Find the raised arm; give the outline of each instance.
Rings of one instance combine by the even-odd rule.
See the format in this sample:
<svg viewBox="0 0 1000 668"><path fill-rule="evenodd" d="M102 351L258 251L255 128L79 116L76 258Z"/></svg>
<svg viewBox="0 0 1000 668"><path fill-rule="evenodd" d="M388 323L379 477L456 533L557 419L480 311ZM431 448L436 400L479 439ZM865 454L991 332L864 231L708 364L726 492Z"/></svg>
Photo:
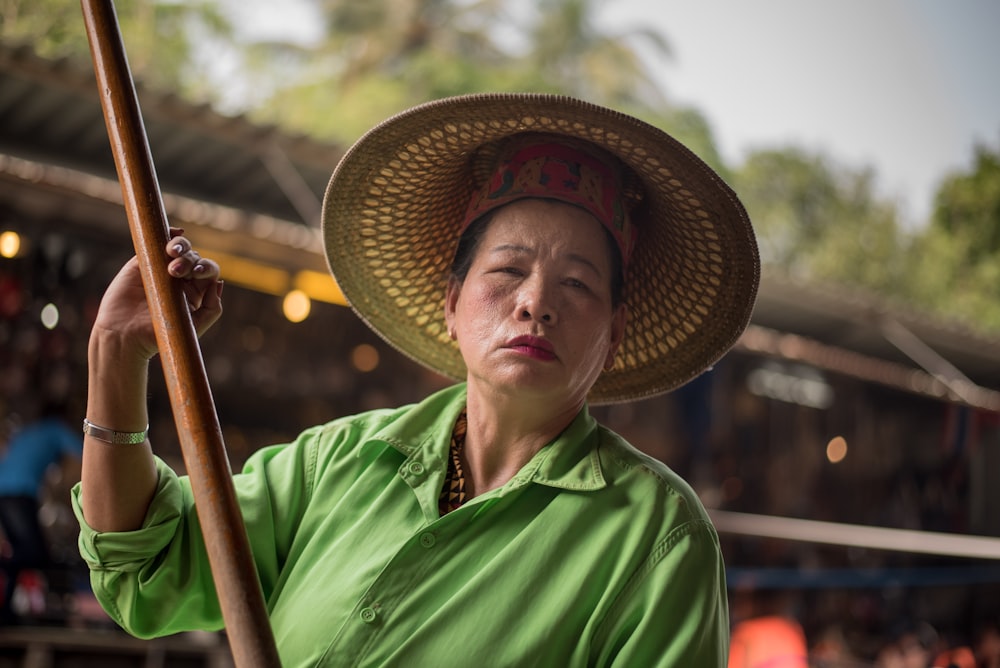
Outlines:
<svg viewBox="0 0 1000 668"><path fill-rule="evenodd" d="M148 437L136 436L140 443L124 444L109 442L130 439L110 433L135 434L143 432L148 428L147 395L148 363L157 352L155 336L137 261L134 257L118 273L104 294L90 338L87 419L91 426L84 438L80 499L86 522L97 531L128 531L140 528L157 484L157 476ZM222 284L217 263L200 257L180 230L172 230L167 249L169 273L183 282L195 327L200 336L220 317Z"/></svg>

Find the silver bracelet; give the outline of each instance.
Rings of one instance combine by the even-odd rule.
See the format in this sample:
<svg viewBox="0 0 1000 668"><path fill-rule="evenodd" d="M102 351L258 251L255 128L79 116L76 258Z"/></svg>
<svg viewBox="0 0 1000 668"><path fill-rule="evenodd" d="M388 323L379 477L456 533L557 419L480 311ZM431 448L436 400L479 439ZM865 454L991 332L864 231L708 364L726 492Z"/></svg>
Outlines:
<svg viewBox="0 0 1000 668"><path fill-rule="evenodd" d="M125 432L113 430L93 424L85 418L83 422L83 433L94 438L110 444L119 445L134 445L144 443L148 434L148 425L143 431L137 432Z"/></svg>

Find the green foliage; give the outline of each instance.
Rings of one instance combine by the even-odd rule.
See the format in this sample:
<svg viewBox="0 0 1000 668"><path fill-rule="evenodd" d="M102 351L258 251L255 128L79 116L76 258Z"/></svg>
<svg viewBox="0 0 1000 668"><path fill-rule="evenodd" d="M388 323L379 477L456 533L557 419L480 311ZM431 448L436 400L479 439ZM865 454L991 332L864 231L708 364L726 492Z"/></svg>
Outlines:
<svg viewBox="0 0 1000 668"><path fill-rule="evenodd" d="M231 25L211 0L179 2L166 2L154 0L118 0L115 8L133 76L138 81L155 88L177 92L186 97L207 101L214 101L213 90L202 85L205 79L196 63L196 47L201 39L229 38ZM28 42L39 55L50 58L69 57L86 62L90 61L90 52L80 6L74 2L67 4L65 0L0 0L0 39L8 43Z"/></svg>
<svg viewBox="0 0 1000 668"><path fill-rule="evenodd" d="M461 2L454 0L314 0L326 31L323 40L297 55L298 75L286 76L292 69L255 68L257 80L273 86L274 94L255 103L255 118L325 138L348 142L388 114L427 100L458 94L487 91L529 91L562 93L629 110L657 124L664 120L682 136L694 138L699 153L719 163L708 126L698 112L667 106L627 39L645 39L667 55L665 39L649 30L640 30L628 35L609 35L596 28L594 0L546 0L539 6L520 7L528 12L513 20L514 3L497 0ZM253 46L262 51L289 52L279 44Z"/></svg>
<svg viewBox="0 0 1000 668"><path fill-rule="evenodd" d="M407 97L405 87L396 79L371 76L362 80L348 90L343 91L324 82L299 86L282 91L271 98L264 107L253 114L266 121L279 117L284 128L291 131L306 133L318 139L337 142L348 146L372 126L372 117L385 118L407 107Z"/></svg>
<svg viewBox="0 0 1000 668"><path fill-rule="evenodd" d="M1000 332L1000 151L984 146L977 146L970 171L953 173L944 180L937 194L931 224L913 246L908 260L912 270L904 293L913 300L926 305L945 316L961 320L983 329Z"/></svg>
<svg viewBox="0 0 1000 668"><path fill-rule="evenodd" d="M995 151L986 146L980 145L975 148L972 170L967 173L955 173L946 178L937 193L932 222L934 227L968 242L969 260L974 262L987 261L991 256L995 257L1000 249L1000 151Z"/></svg>
<svg viewBox="0 0 1000 668"><path fill-rule="evenodd" d="M66 1L57 0L0 0L0 39L8 43L28 43L41 56L52 58L70 55L81 57L90 57L80 11L67 11Z"/></svg>
<svg viewBox="0 0 1000 668"><path fill-rule="evenodd" d="M895 208L878 200L874 194L874 174L869 170L850 170L833 165L826 156L811 154L796 148L757 151L750 155L735 176L736 188L755 224L763 261L792 276L810 280L829 280L876 289L891 289L899 282L902 269L896 252L903 241L897 226Z"/></svg>
<svg viewBox="0 0 1000 668"><path fill-rule="evenodd" d="M868 170L852 170L835 165L826 157L795 148L754 152L735 173L734 184L755 224L764 263L794 279L840 284L879 294L882 298L910 309L961 322L973 328L1000 332L1000 153L981 146L976 148L972 169L950 175L938 190L932 223L909 236L898 228L896 207L874 196L874 175Z"/></svg>
<svg viewBox="0 0 1000 668"><path fill-rule="evenodd" d="M654 108L664 105L664 97L632 47L633 40L645 40L660 56L667 57L671 53L664 37L654 31L643 29L617 34L607 33L596 24L596 0L539 0L526 29L528 48L523 60L527 67L540 73L554 89L577 97L615 106L630 105Z"/></svg>

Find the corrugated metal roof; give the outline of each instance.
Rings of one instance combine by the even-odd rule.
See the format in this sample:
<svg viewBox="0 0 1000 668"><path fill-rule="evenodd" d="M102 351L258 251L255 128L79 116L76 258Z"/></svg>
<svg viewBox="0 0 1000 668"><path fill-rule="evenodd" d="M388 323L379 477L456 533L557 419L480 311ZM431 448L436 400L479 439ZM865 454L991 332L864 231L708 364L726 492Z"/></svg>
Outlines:
<svg viewBox="0 0 1000 668"><path fill-rule="evenodd" d="M752 322L770 329L787 332L880 359L918 367L948 381L962 381L955 371L976 383L990 388L1000 388L1000 339L982 334L954 322L944 321L889 302L877 296L828 285L808 285L765 270ZM901 327L930 350L915 350L896 337Z"/></svg>
<svg viewBox="0 0 1000 668"><path fill-rule="evenodd" d="M306 184L314 207L321 199L331 172L344 151L339 147L284 133L273 127L254 124L242 117L226 117L207 107L187 104L175 96L150 90L137 83L136 89L161 190L296 222L317 223L304 207L293 201L275 178L274 170L291 167L295 177ZM10 154L114 178L115 171L93 73L88 64L67 60L50 61L37 56L27 47L0 46L0 147Z"/></svg>

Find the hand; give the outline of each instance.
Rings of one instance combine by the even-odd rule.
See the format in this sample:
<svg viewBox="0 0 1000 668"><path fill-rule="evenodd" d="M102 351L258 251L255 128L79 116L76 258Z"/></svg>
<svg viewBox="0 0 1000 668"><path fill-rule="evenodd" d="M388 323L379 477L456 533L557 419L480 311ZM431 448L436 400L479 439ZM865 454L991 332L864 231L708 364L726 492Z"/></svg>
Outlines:
<svg viewBox="0 0 1000 668"><path fill-rule="evenodd" d="M144 361L153 357L157 352L155 334L137 259L132 257L114 278L103 296L94 327L94 335L112 335L117 341L121 350ZM171 228L169 241L165 250L169 259L167 267L169 274L182 282L182 288L188 302L196 331L200 337L222 314L221 296L223 284L221 280L219 267L214 261L200 256L180 229Z"/></svg>

